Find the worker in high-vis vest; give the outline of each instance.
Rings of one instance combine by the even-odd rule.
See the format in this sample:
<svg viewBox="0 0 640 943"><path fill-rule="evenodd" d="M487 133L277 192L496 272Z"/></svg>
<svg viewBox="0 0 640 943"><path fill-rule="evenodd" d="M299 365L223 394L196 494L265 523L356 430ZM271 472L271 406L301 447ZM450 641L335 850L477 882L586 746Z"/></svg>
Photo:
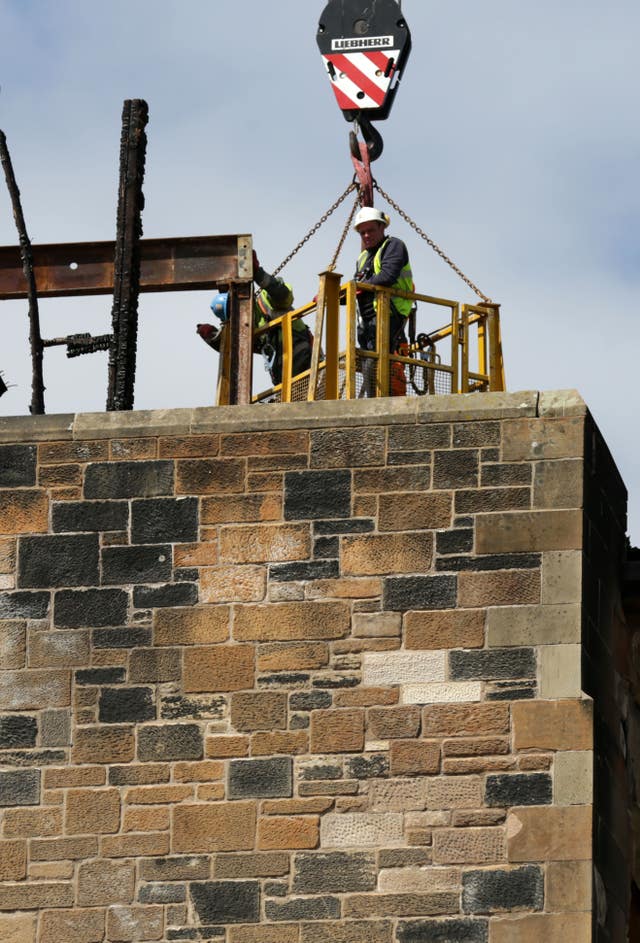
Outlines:
<svg viewBox="0 0 640 943"><path fill-rule="evenodd" d="M268 273L261 267L255 251L253 256L254 272L254 280L261 290L256 293L254 305L254 327L262 328L272 319L277 318L292 310L294 298L291 285ZM274 385L281 384L283 359L282 344L282 330L280 326L257 336L254 351L262 353L266 368ZM310 369L313 339L312 333L301 318L293 321L292 327L293 343L292 377Z"/></svg>
<svg viewBox="0 0 640 943"><path fill-rule="evenodd" d="M355 216L354 227L360 237L362 250L358 260L354 279L358 282L391 287L404 292L413 292L415 288L406 245L399 239L385 234L390 221L389 217L379 209L372 207L362 207ZM358 342L361 349L371 351L376 350L376 318L378 302L374 292L359 290L357 294L358 314ZM405 329L413 304L412 300L391 295L390 312L390 352L397 353L407 344ZM392 370L392 395L404 395L396 383L394 390L394 379ZM363 395L372 395L371 390L365 389Z"/></svg>

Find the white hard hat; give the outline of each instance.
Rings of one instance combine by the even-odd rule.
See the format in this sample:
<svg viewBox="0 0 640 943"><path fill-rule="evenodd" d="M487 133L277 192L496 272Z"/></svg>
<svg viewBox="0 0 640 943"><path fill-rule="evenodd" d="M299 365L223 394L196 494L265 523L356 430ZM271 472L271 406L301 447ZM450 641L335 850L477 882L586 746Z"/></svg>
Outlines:
<svg viewBox="0 0 640 943"><path fill-rule="evenodd" d="M366 206L360 208L356 215L353 226L356 231L361 224L372 221L382 223L385 227L389 225L390 219L385 213L374 207Z"/></svg>

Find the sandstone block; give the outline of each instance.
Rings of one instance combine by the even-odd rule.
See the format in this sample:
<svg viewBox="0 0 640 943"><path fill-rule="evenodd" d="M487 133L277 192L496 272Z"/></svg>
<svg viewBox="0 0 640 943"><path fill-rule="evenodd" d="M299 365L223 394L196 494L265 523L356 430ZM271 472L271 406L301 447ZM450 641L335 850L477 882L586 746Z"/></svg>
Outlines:
<svg viewBox="0 0 640 943"><path fill-rule="evenodd" d="M299 755L308 753L308 734L305 730L283 732L263 732L253 734L251 738L251 756L266 756L276 754Z"/></svg>
<svg viewBox="0 0 640 943"><path fill-rule="evenodd" d="M585 860L591 858L592 811L590 806L579 806L515 808L507 819L508 846L509 861L567 860Z"/></svg>
<svg viewBox="0 0 640 943"><path fill-rule="evenodd" d="M373 780L370 787L370 811L378 813L418 811L426 809L427 800L427 779L395 779L393 780Z"/></svg>
<svg viewBox="0 0 640 943"><path fill-rule="evenodd" d="M282 495L267 491L263 493L254 493L239 495L211 496L202 498L201 518L201 524L206 525L257 523L282 520Z"/></svg>
<svg viewBox="0 0 640 943"><path fill-rule="evenodd" d="M14 838L45 837L61 835L62 829L62 810L54 807L43 807L31 809L7 809L4 814L4 838Z"/></svg>
<svg viewBox="0 0 640 943"><path fill-rule="evenodd" d="M0 888L0 911L18 911L39 910L47 908L59 908L72 907L74 903L74 895L72 883L66 882L58 882L28 883L13 884L6 882Z"/></svg>
<svg viewBox="0 0 640 943"><path fill-rule="evenodd" d="M489 608L487 615L487 642L490 647L502 647L524 645L554 645L578 643L581 637L581 606L576 604L561 604L557 605L529 605L494 608Z"/></svg>
<svg viewBox="0 0 640 943"><path fill-rule="evenodd" d="M81 834L92 834L115 833L119 830L120 816L120 795L117 789L73 789L68 791L66 799L65 822L65 829L68 835Z"/></svg>
<svg viewBox="0 0 640 943"><path fill-rule="evenodd" d="M154 640L156 645L204 645L226 641L229 636L229 625L230 609L226 606L166 608L156 609L154 613Z"/></svg>
<svg viewBox="0 0 640 943"><path fill-rule="evenodd" d="M542 570L542 604L547 605L569 605L581 603L583 556L580 550L573 551L548 551L543 555Z"/></svg>
<svg viewBox="0 0 640 943"><path fill-rule="evenodd" d="M204 692L227 692L253 688L255 675L255 656L254 647L249 645L234 645L222 647L204 646L185 650L183 680L185 693Z"/></svg>
<svg viewBox="0 0 640 943"><path fill-rule="evenodd" d="M538 652L539 664L539 690L541 698L546 699L579 698L582 692L582 678L581 663L582 647L579 643L574 645L545 645L540 647Z"/></svg>
<svg viewBox="0 0 640 943"><path fill-rule="evenodd" d="M152 807L148 808L130 807L124 810L122 830L125 833L157 832L161 831L168 832L170 827L170 809L166 807Z"/></svg>
<svg viewBox="0 0 640 943"><path fill-rule="evenodd" d="M554 803L559 806L576 805L587 805L593 802L593 769L594 759L592 751L568 751L555 753L554 762L553 776L554 786Z"/></svg>
<svg viewBox="0 0 640 943"><path fill-rule="evenodd" d="M169 854L169 834L163 833L144 832L139 834L131 833L126 835L108 836L103 837L101 841L101 854L110 859L125 858L137 858L156 855Z"/></svg>
<svg viewBox="0 0 640 943"><path fill-rule="evenodd" d="M77 909L60 911L46 910L42 913L39 939L39 943L100 943L104 939L105 921L105 911L94 909Z"/></svg>
<svg viewBox="0 0 640 943"><path fill-rule="evenodd" d="M8 535L13 534L24 534L47 533L48 529L48 522L49 502L46 492L39 490L2 490L0 494L0 533Z"/></svg>
<svg viewBox="0 0 640 943"><path fill-rule="evenodd" d="M10 669L19 669L25 667L26 661L26 622L5 620L0 620L0 662L5 670Z"/></svg>
<svg viewBox="0 0 640 943"><path fill-rule="evenodd" d="M474 573L470 572L460 573L458 579L458 597L459 605L466 608L536 603L540 602L540 573L535 570L507 570Z"/></svg>
<svg viewBox="0 0 640 943"><path fill-rule="evenodd" d="M30 670L5 670L0 673L0 710L12 711L21 710L38 710L47 708L66 707L70 705L71 676L69 670L43 669L32 669Z"/></svg>
<svg viewBox="0 0 640 943"><path fill-rule="evenodd" d="M451 681L449 682L435 682L423 684L404 684L401 689L401 699L404 704L429 704L471 702L480 701L482 696L482 683L478 681L459 682Z"/></svg>
<svg viewBox="0 0 640 943"><path fill-rule="evenodd" d="M112 725L108 727L96 726L77 727L74 737L75 741L72 751L72 761L79 764L86 763L105 763L110 764L127 763L133 760L135 747L133 728L129 726Z"/></svg>
<svg viewBox="0 0 640 943"><path fill-rule="evenodd" d="M287 694L283 692L274 692L245 692L233 694L231 700L231 723L236 730L244 732L262 730L284 729L287 725Z"/></svg>
<svg viewBox="0 0 640 943"><path fill-rule="evenodd" d="M348 576L369 576L404 573L425 572L430 568L433 554L433 538L430 533L417 532L411 533L347 536L342 539L341 560L342 572Z"/></svg>
<svg viewBox="0 0 640 943"><path fill-rule="evenodd" d="M84 630L68 631L63 630L29 632L27 651L29 668L65 668L86 665L89 660L89 632Z"/></svg>
<svg viewBox="0 0 640 943"><path fill-rule="evenodd" d="M395 894L401 893L414 894L426 894L439 890L458 891L461 885L461 873L459 868L432 867L424 866L422 867L406 867L386 868L380 871L378 881L378 889L380 893Z"/></svg>
<svg viewBox="0 0 640 943"><path fill-rule="evenodd" d="M107 938L115 943L136 943L136 941L153 941L162 939L164 928L164 915L162 906L128 907L120 905L114 905L107 910Z"/></svg>
<svg viewBox="0 0 640 943"><path fill-rule="evenodd" d="M258 670L262 672L283 672L313 670L325 667L329 661L329 648L327 644L322 642L299 642L297 643L269 644L261 646L258 653Z"/></svg>
<svg viewBox="0 0 640 943"><path fill-rule="evenodd" d="M384 531L431 530L448 528L452 525L453 503L453 494L446 492L435 494L418 492L406 493L399 489L399 493L381 494L379 500L379 530Z"/></svg>
<svg viewBox="0 0 640 943"><path fill-rule="evenodd" d="M256 806L254 802L227 802L212 804L185 804L175 806L172 813L172 854L189 854L208 853L220 851L235 851L252 850L254 846L256 826Z"/></svg>
<svg viewBox="0 0 640 943"><path fill-rule="evenodd" d="M397 813L328 813L321 820L321 844L323 849L331 847L392 846L401 845L403 838L403 826L402 815Z"/></svg>
<svg viewBox="0 0 640 943"><path fill-rule="evenodd" d="M562 510L542 511L478 514L476 520L476 552L480 554L485 553L496 553L576 550L582 546L582 512L578 510Z"/></svg>
<svg viewBox="0 0 640 943"><path fill-rule="evenodd" d="M246 471L246 465L244 461L237 459L184 459L176 461L176 493L200 495L237 493L243 491ZM159 464L174 464L168 462Z"/></svg>
<svg viewBox="0 0 640 943"><path fill-rule="evenodd" d="M209 457L218 455L220 444L218 435L197 435L193 436L160 436L158 440L158 458L186 458Z"/></svg>
<svg viewBox="0 0 640 943"><path fill-rule="evenodd" d="M547 459L574 458L582 456L584 448L584 418L563 418L514 419L505 421L503 430L502 461L525 461Z"/></svg>
<svg viewBox="0 0 640 943"><path fill-rule="evenodd" d="M26 853L27 845L25 841L17 841L0 841L0 881L19 881L25 878L27 873L26 864Z"/></svg>
<svg viewBox="0 0 640 943"><path fill-rule="evenodd" d="M311 751L315 753L353 753L362 752L364 745L364 711L356 709L340 709L338 710L329 710L313 711L311 719Z"/></svg>
<svg viewBox="0 0 640 943"><path fill-rule="evenodd" d="M97 857L98 851L98 837L40 839L34 838L30 844L30 851L31 861L42 861L47 862L56 861L79 860L92 857Z"/></svg>
<svg viewBox="0 0 640 943"><path fill-rule="evenodd" d="M220 562L234 564L295 561L308 559L310 555L310 532L307 524L270 524L238 526L222 526L220 533Z"/></svg>
<svg viewBox="0 0 640 943"><path fill-rule="evenodd" d="M500 703L488 704L484 703L475 705L458 705L444 706L436 705L425 707L422 713L422 728L424 737L449 736L457 737L482 736L497 734L508 734L510 730L509 707Z"/></svg>
<svg viewBox="0 0 640 943"><path fill-rule="evenodd" d="M298 815L294 816L273 816L260 819L258 826L258 849L263 850L294 849L312 849L318 846L319 838L319 816L310 816Z"/></svg>
<svg viewBox="0 0 640 943"><path fill-rule="evenodd" d="M237 602L260 602L265 598L267 579L266 568L259 566L221 566L202 570L200 580L202 602L210 603Z"/></svg>
<svg viewBox="0 0 640 943"><path fill-rule="evenodd" d="M342 602L310 602L274 603L263 606L243 605L235 608L233 634L236 641L279 641L336 639L345 637L349 633L351 615L349 604Z"/></svg>
<svg viewBox="0 0 640 943"><path fill-rule="evenodd" d="M248 755L250 742L248 737L242 736L215 736L206 738L205 745L206 756L212 758L217 758L240 757Z"/></svg>
<svg viewBox="0 0 640 943"><path fill-rule="evenodd" d="M344 916L352 918L398 916L402 917L415 916L443 915L455 912L459 905L459 894L448 891L435 891L428 894L397 894L355 895L346 897L344 904Z"/></svg>
<svg viewBox="0 0 640 943"><path fill-rule="evenodd" d="M78 870L78 880L77 903L81 906L104 906L112 904L129 904L133 902L135 881L135 864L130 861L114 861L107 859L98 859L81 863Z"/></svg>
<svg viewBox="0 0 640 943"><path fill-rule="evenodd" d="M562 701L538 701L514 703L512 709L514 740L514 749L519 750L536 749L547 750L591 750L593 745L593 708L591 700L564 700Z"/></svg>
<svg viewBox="0 0 640 943"><path fill-rule="evenodd" d="M297 924L270 925L262 924L256 927L248 926L230 926L229 931L229 943L298 943L299 937L299 930ZM314 927L319 926L315 922Z"/></svg>
<svg viewBox="0 0 640 943"><path fill-rule="evenodd" d="M322 797L317 798L301 799L270 799L262 802L260 811L262 815L282 815L284 816L321 814L329 810L333 804L333 800Z"/></svg>
<svg viewBox="0 0 640 943"><path fill-rule="evenodd" d="M426 783L426 807L430 810L477 809L482 806L482 782L480 776L458 776L452 777L447 776L430 779Z"/></svg>
<svg viewBox="0 0 640 943"><path fill-rule="evenodd" d="M390 770L392 776L418 776L435 775L440 771L440 741L412 740L396 740L391 743L390 752Z"/></svg>
<svg viewBox="0 0 640 943"><path fill-rule="evenodd" d="M6 943L35 943L36 939L36 924L37 914L19 913L21 914L0 914L0 938Z"/></svg>
<svg viewBox="0 0 640 943"><path fill-rule="evenodd" d="M581 861L560 861L548 862L546 870L545 895L548 910L552 912L590 912L592 905L592 866L589 860Z"/></svg>
<svg viewBox="0 0 640 943"><path fill-rule="evenodd" d="M216 878L227 878L231 879L253 877L257 878L261 877L268 878L282 877L290 871L290 857L287 853L269 852L264 853L240 854L220 854L215 856L214 863L214 874Z"/></svg>
<svg viewBox="0 0 640 943"><path fill-rule="evenodd" d="M392 705L398 704L399 698L399 688L375 687L364 687L336 692L333 699L335 707L366 707Z"/></svg>
<svg viewBox="0 0 640 943"><path fill-rule="evenodd" d="M583 487L584 467L582 459L572 459L570 460L546 461L536 463L534 473L533 508L570 508L583 507Z"/></svg>
<svg viewBox="0 0 640 943"><path fill-rule="evenodd" d="M432 649L441 650L456 648L464 649L482 647L484 643L485 610L467 610L419 611L406 613L404 617L404 644L407 649L416 650Z"/></svg>
<svg viewBox="0 0 640 943"><path fill-rule="evenodd" d="M392 923L385 920L364 921L350 920L343 923L327 922L302 923L300 927L300 943L316 943L320 939L325 943L392 943L393 935ZM270 943L266 939L264 943Z"/></svg>
<svg viewBox="0 0 640 943"><path fill-rule="evenodd" d="M377 653L365 652L363 659L363 684L373 687L400 684L435 682L443 682L446 677L446 655L444 651L420 652L421 653L399 651L390 653Z"/></svg>
<svg viewBox="0 0 640 943"><path fill-rule="evenodd" d="M398 738L407 738L417 736L420 728L420 711L419 707L405 707L379 708L369 710L367 714L368 728L368 733L376 739L383 740Z"/></svg>
<svg viewBox="0 0 640 943"><path fill-rule="evenodd" d="M591 933L591 918L589 914L541 914L512 918L495 919L491 924L491 943L538 943L543 940L547 943L566 943L573 940L578 941L588 940Z"/></svg>
<svg viewBox="0 0 640 943"><path fill-rule="evenodd" d="M401 613L356 613L352 616L352 627L354 636L364 638L392 638L399 637L401 633Z"/></svg>
<svg viewBox="0 0 640 943"><path fill-rule="evenodd" d="M483 864L494 863L506 860L507 843L504 828L477 828L475 829L445 829L437 830L434 834L434 862L442 864L472 864L479 863Z"/></svg>

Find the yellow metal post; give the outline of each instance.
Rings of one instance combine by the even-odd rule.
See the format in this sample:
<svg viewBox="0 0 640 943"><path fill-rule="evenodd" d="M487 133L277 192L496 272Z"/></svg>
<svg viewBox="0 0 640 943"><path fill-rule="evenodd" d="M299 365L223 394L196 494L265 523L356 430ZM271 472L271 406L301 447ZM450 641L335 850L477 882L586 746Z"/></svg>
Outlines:
<svg viewBox="0 0 640 943"><path fill-rule="evenodd" d="M325 396L326 400L335 400L339 398L339 344L340 284L342 276L332 271L321 272L320 278L324 283L324 301L326 312L326 330L325 341L326 345Z"/></svg>
<svg viewBox="0 0 640 943"><path fill-rule="evenodd" d="M376 396L381 397L389 396L390 368L389 356L390 352L390 328L389 324L390 318L390 296L389 291L377 291L376 334L377 362L377 373Z"/></svg>
<svg viewBox="0 0 640 943"><path fill-rule="evenodd" d="M499 316L500 306L496 304L487 304L488 312L489 348L489 366L490 382L489 387L490 391L504 391L505 387L504 367L503 363Z"/></svg>
<svg viewBox="0 0 640 943"><path fill-rule="evenodd" d="M482 374L489 375L487 357L487 315L486 312L478 323L478 372Z"/></svg>
<svg viewBox="0 0 640 943"><path fill-rule="evenodd" d="M325 304L326 290L326 280L321 274L319 283L319 287L317 295L315 328L310 371L308 391L307 396L307 401L315 401L318 382L318 375L324 327Z"/></svg>
<svg viewBox="0 0 640 943"><path fill-rule="evenodd" d="M293 363L293 349L292 322L291 313L288 313L284 318L281 325L282 339L282 384L280 401L284 403L291 403Z"/></svg>
<svg viewBox="0 0 640 943"><path fill-rule="evenodd" d="M451 365L452 369L451 380L451 393L460 393L459 380L459 327L460 319L459 304L456 303L452 305L451 330Z"/></svg>
<svg viewBox="0 0 640 943"><path fill-rule="evenodd" d="M353 282L349 282L346 291L346 347L345 370L345 399L356 399L356 353L357 341L356 318L356 290Z"/></svg>
<svg viewBox="0 0 640 943"><path fill-rule="evenodd" d="M228 324L224 324L221 330L218 369L218 373L216 403L217 406L229 405L229 399L230 345L229 341L230 337L230 333Z"/></svg>
<svg viewBox="0 0 640 943"><path fill-rule="evenodd" d="M461 367L460 384L460 392L465 393L469 392L469 310L467 305L462 305L460 324Z"/></svg>

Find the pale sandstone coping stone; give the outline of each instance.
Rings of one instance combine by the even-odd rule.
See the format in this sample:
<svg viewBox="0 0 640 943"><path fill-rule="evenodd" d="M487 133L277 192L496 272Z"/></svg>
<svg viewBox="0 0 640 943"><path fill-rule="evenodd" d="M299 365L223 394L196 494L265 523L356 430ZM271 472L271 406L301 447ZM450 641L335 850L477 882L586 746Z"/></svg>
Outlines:
<svg viewBox="0 0 640 943"><path fill-rule="evenodd" d="M55 415L17 416L0 417L0 443L19 443L71 439L74 419L74 414L53 414Z"/></svg>
<svg viewBox="0 0 640 943"><path fill-rule="evenodd" d="M510 393L503 392L458 394L417 397L418 422L456 422L534 417L538 416L538 405L539 393L535 390Z"/></svg>
<svg viewBox="0 0 640 943"><path fill-rule="evenodd" d="M582 417L589 413L585 402L579 392L573 388L566 390L557 390L540 392L538 404L538 416L555 418L560 417Z"/></svg>
<svg viewBox="0 0 640 943"><path fill-rule="evenodd" d="M155 435L187 435L191 432L192 409L171 409L164 410L115 411L113 412L77 414L73 426L73 439L97 439L124 438Z"/></svg>
<svg viewBox="0 0 640 943"><path fill-rule="evenodd" d="M532 605L489 608L487 619L487 646L493 648L544 645L549 646L581 642L581 605L575 605L556 605L540 606Z"/></svg>

